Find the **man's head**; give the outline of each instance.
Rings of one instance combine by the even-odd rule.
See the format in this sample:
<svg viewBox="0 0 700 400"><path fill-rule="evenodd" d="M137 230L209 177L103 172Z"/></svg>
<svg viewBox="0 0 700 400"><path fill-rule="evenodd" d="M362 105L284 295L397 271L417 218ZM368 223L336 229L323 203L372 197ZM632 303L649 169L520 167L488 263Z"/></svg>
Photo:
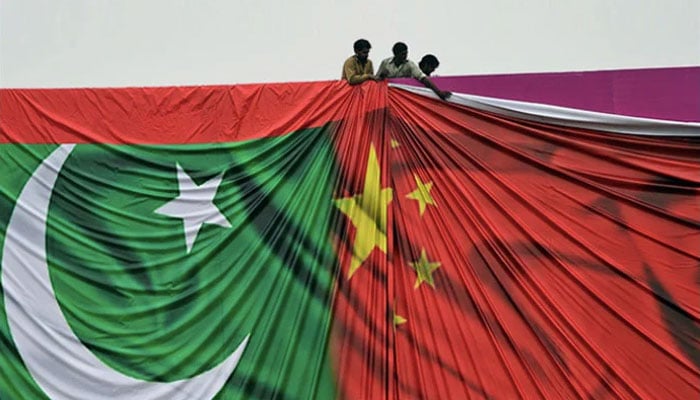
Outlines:
<svg viewBox="0 0 700 400"><path fill-rule="evenodd" d="M439 65L439 61L435 55L428 54L423 57L419 63L419 67L423 73L429 76L433 72L437 69Z"/></svg>
<svg viewBox="0 0 700 400"><path fill-rule="evenodd" d="M394 61L398 63L400 63L406 60L408 55L408 49L406 44L402 42L396 42L392 48L392 51L394 55Z"/></svg>
<svg viewBox="0 0 700 400"><path fill-rule="evenodd" d="M368 57L371 47L371 45L369 41L365 39L358 39L353 46L355 54L360 61L366 61Z"/></svg>

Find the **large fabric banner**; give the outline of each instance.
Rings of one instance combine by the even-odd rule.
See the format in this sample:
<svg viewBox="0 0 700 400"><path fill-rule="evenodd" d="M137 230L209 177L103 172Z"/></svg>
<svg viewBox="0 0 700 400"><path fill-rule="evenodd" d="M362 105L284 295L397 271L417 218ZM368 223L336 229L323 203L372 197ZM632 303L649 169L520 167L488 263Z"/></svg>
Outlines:
<svg viewBox="0 0 700 400"><path fill-rule="evenodd" d="M419 91L372 82L353 88L340 81L311 83L167 88L0 90L0 371L0 399L408 399L619 398L687 399L700 397L700 125L586 115L460 96L444 103Z"/></svg>

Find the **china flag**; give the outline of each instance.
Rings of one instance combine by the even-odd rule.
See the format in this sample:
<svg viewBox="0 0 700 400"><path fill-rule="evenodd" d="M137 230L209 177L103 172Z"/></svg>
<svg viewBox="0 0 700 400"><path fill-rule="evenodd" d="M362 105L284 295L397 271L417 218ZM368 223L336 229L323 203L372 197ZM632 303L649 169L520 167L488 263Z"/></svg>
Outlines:
<svg viewBox="0 0 700 400"><path fill-rule="evenodd" d="M341 391L345 398L445 399L584 398L694 398L698 392L698 313L700 305L697 283L700 250L697 143L688 140L643 138L517 121L444 103L390 88L385 116L369 116L343 160L347 176L333 201L346 219L338 246L343 272L334 309L334 342Z"/></svg>

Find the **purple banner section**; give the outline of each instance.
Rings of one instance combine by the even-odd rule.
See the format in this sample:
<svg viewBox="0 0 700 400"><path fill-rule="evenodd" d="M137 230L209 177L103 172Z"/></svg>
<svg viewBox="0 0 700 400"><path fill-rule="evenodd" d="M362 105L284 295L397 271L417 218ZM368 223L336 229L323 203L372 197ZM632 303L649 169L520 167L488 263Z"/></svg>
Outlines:
<svg viewBox="0 0 700 400"><path fill-rule="evenodd" d="M475 95L541 103L621 115L690 122L700 122L700 66L664 68L579 72L540 73L493 75L432 77L439 89ZM421 86L421 82L411 79L393 79L392 82Z"/></svg>

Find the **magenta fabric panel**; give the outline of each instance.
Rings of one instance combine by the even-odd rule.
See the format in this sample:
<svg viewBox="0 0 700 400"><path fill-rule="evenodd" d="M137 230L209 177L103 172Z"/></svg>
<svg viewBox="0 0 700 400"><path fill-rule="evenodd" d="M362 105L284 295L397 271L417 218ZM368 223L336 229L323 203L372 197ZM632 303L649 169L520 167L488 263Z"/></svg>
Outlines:
<svg viewBox="0 0 700 400"><path fill-rule="evenodd" d="M615 114L670 120L700 122L700 67L687 67L600 71L463 76L433 77L434 81L441 89L476 95L542 103ZM391 82L415 85L421 84L413 79L396 79Z"/></svg>

